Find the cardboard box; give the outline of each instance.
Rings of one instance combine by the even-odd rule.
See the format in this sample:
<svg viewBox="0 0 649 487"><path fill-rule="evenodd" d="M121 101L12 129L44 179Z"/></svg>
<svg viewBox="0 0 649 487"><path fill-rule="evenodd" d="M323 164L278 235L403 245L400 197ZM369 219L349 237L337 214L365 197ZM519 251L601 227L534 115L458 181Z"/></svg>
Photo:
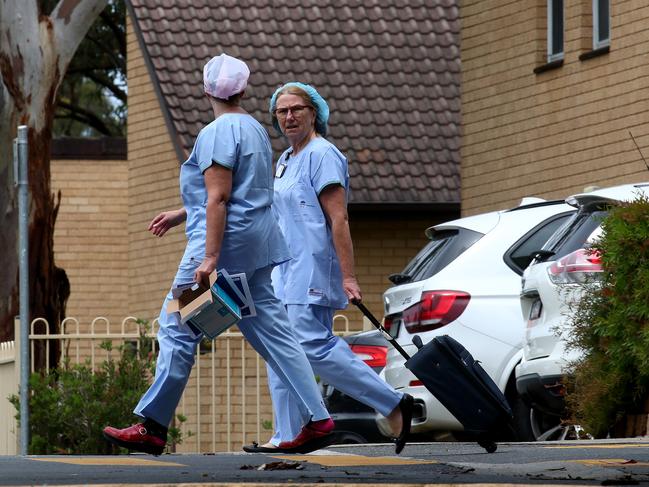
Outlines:
<svg viewBox="0 0 649 487"><path fill-rule="evenodd" d="M181 323L189 326L195 333L202 332L208 339L213 339L227 329L241 320L241 312L237 304L228 293L217 284L217 272L215 271L209 277L210 284L209 288L197 283L172 289L173 300L168 303L167 313L179 312Z"/></svg>

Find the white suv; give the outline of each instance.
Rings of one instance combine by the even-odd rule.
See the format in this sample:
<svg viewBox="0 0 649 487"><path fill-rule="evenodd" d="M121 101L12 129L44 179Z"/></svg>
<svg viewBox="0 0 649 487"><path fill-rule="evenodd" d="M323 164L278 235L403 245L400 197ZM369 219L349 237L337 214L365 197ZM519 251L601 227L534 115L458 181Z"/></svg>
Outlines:
<svg viewBox="0 0 649 487"><path fill-rule="evenodd" d="M579 209L574 216L558 229L525 272L522 280L521 305L522 316L527 322L525 343L522 360L516 369L516 388L530 408L533 436L540 440L565 439L578 439L576 432L568 425L561 424L561 417L564 412L564 385L562 379L569 363L580 357L580 351L572 349L567 350L562 336L570 332L571 315L584 289L578 284L598 278L597 274L602 271L599 256L589 251L589 247L598 237L601 231L600 224L607 214L610 206L635 199L639 194L649 197L649 183L623 185L570 196L565 202Z"/></svg>
<svg viewBox="0 0 649 487"><path fill-rule="evenodd" d="M390 280L397 285L384 292L385 326L411 356L417 349L412 343L413 335L419 335L425 344L438 335L447 334L459 341L481 364L507 396L513 408L516 420L517 440L531 439L529 408L517 397L514 381L514 368L521 359L525 325L520 313L520 277L534 255L554 232L574 213L574 209L563 202L525 199L519 207L460 219L429 228L426 232L431 241L408 265L401 274L391 275ZM387 364L382 374L387 382L397 389L412 395L415 399L412 427L412 433L462 432L462 426L404 365L403 357L391 347L388 352ZM380 429L387 435L389 430L385 419L379 416L377 420Z"/></svg>

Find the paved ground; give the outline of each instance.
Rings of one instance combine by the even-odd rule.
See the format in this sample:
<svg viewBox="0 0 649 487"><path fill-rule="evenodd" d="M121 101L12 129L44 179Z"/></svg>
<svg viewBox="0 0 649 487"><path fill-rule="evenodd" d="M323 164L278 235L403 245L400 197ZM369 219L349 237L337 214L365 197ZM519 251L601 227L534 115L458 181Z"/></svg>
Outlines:
<svg viewBox="0 0 649 487"><path fill-rule="evenodd" d="M0 457L0 485L15 485L188 484L217 485L242 483L308 485L315 483L344 485L363 484L447 484L459 485L463 484L576 485L649 485L649 438L630 440L500 444L497 452L489 454L473 443L436 443L408 444L401 456L394 456L392 445L356 445L332 447L309 455L271 455L236 453L163 455L159 457L144 455L105 456L54 456ZM271 470L273 465L287 469Z"/></svg>

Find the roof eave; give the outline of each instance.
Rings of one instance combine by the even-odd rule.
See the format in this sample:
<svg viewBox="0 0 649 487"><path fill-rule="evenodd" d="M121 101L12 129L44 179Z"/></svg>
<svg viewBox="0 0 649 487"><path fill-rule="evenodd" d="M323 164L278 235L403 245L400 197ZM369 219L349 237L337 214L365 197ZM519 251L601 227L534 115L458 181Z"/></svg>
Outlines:
<svg viewBox="0 0 649 487"><path fill-rule="evenodd" d="M433 214L442 216L445 215L459 215L461 207L460 201L453 201L449 202L383 202L379 203L369 202L350 202L348 205L348 212L353 215L357 216L366 215L375 215L379 214L383 217L388 218L406 218L410 217L417 218L424 216Z"/></svg>

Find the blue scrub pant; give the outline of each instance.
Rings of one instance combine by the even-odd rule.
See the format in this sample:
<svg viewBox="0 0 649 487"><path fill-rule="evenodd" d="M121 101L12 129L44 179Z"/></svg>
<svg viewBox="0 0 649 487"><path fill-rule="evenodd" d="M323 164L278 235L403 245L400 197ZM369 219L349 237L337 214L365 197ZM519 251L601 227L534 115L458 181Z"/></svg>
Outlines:
<svg viewBox="0 0 649 487"><path fill-rule="evenodd" d="M372 369L353 353L346 342L332 333L334 309L317 305L287 305L290 324L295 335L302 346L311 365L313 373L319 376L321 380L353 398L373 408L385 416L389 415L399 403L403 394L396 391L376 374ZM268 366L268 380L274 407L275 433L270 442L277 445L282 441L286 441L295 437L310 418L308 412L272 368Z"/></svg>
<svg viewBox="0 0 649 487"><path fill-rule="evenodd" d="M310 370L309 362L290 329L285 308L274 295L271 282L271 266L256 270L252 275L246 275L258 316L246 318L239 322L238 327L251 346L262 356L273 372L297 401L306 418L317 420L329 418L313 375L303 371ZM158 334L159 352L154 382L141 399L134 411L136 415L151 419L164 426L169 425L187 383L194 361L196 349L203 335L194 335L189 328L181 324L177 313L167 314L166 308L171 296L171 291L165 299L159 318L160 328ZM174 282L174 287L192 281L195 266L188 266L184 270L182 264Z"/></svg>

